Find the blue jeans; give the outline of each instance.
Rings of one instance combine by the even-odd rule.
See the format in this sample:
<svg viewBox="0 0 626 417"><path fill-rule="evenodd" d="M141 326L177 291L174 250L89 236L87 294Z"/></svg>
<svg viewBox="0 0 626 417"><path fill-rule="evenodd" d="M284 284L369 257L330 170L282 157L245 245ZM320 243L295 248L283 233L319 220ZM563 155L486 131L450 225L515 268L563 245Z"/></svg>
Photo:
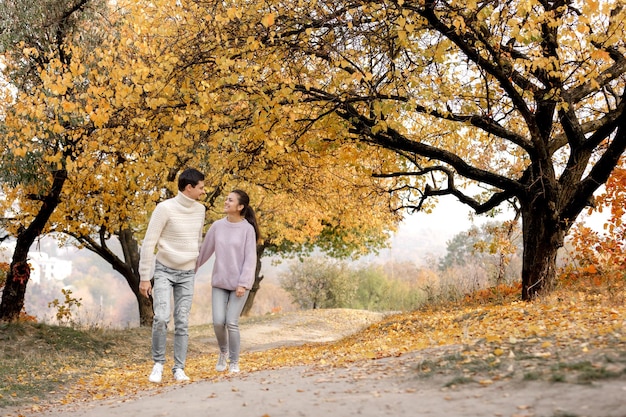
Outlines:
<svg viewBox="0 0 626 417"><path fill-rule="evenodd" d="M184 369L188 346L188 324L193 295L195 270L178 270L167 267L156 261L154 276L154 282L152 294L154 315L152 329L152 355L154 362L163 364L165 360L167 330L171 312L171 300L173 291L174 311L173 317L175 326L174 343L174 365L172 370Z"/></svg>
<svg viewBox="0 0 626 417"><path fill-rule="evenodd" d="M242 297L237 297L235 291L212 287L212 313L214 329L219 348L221 353L229 353L230 363L239 363L240 344L239 319L249 293L248 289Z"/></svg>

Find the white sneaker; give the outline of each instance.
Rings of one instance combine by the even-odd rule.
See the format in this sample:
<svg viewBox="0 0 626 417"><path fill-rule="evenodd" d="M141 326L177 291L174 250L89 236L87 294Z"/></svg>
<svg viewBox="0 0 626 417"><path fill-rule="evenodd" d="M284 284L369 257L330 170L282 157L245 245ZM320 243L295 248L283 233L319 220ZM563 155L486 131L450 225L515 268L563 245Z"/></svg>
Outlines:
<svg viewBox="0 0 626 417"><path fill-rule="evenodd" d="M159 363L155 363L153 367L152 371L149 377L149 381L155 383L160 383L162 379L163 365L164 364Z"/></svg>
<svg viewBox="0 0 626 417"><path fill-rule="evenodd" d="M183 369L178 368L178 369L175 370L174 375L175 380L180 382L185 381L189 381L190 379L185 373Z"/></svg>
<svg viewBox="0 0 626 417"><path fill-rule="evenodd" d="M240 371L240 369L238 363L234 362L231 362L229 366L229 372L232 373L239 373Z"/></svg>
<svg viewBox="0 0 626 417"><path fill-rule="evenodd" d="M215 368L217 372L221 372L225 370L227 366L227 361L228 355L229 354L220 352L219 355L218 361Z"/></svg>

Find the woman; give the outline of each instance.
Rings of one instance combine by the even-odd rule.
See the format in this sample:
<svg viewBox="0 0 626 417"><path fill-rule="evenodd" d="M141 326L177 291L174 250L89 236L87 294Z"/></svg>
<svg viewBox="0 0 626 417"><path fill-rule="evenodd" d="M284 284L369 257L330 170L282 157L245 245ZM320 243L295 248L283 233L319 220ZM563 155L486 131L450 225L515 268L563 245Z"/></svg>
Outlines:
<svg viewBox="0 0 626 417"><path fill-rule="evenodd" d="M216 367L216 371L224 371L230 358L229 372L239 372L239 357L240 347L239 318L254 281L257 258L256 253L256 244L259 237L259 231L254 211L249 205L249 197L243 190L233 190L226 199L224 209L226 216L212 224L201 246L196 269L200 268L214 253L215 259L212 274L212 312L214 329L220 352Z"/></svg>

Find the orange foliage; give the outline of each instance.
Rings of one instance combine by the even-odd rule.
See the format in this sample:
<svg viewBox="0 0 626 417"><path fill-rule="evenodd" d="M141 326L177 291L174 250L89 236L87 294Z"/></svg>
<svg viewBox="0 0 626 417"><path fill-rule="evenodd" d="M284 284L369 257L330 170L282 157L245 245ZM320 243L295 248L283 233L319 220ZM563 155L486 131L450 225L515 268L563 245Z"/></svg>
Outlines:
<svg viewBox="0 0 626 417"><path fill-rule="evenodd" d="M614 289L618 286L623 286L626 282L626 226L624 222L625 218L626 190L626 169L623 159L607 182L605 192L597 197L596 201L599 206L598 211L602 212L603 208L609 208L611 215L604 227L604 232L600 233L582 225L575 228L572 235L572 241L576 250L575 256L576 264L568 267L561 277L562 282L568 285L575 285L597 287L605 286L610 289Z"/></svg>
<svg viewBox="0 0 626 417"><path fill-rule="evenodd" d="M20 314L17 320L19 322L25 323L28 322L33 323L37 323L38 321L36 317L27 313L24 309Z"/></svg>
<svg viewBox="0 0 626 417"><path fill-rule="evenodd" d="M494 287L479 290L466 295L464 299L464 303L477 304L498 303L506 300L513 301L518 298L521 290L521 282L510 284L500 284Z"/></svg>

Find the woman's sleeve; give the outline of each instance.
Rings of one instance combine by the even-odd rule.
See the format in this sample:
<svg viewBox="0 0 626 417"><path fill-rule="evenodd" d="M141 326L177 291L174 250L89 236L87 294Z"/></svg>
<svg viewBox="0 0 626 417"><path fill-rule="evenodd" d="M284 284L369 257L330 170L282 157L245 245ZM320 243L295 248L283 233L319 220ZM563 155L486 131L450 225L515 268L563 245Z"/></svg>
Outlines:
<svg viewBox="0 0 626 417"><path fill-rule="evenodd" d="M215 247L215 230L213 224L209 229L201 246L199 251L199 255L196 264L196 271L213 255Z"/></svg>
<svg viewBox="0 0 626 417"><path fill-rule="evenodd" d="M254 282L257 262L256 241L256 235L253 227L250 227L248 233L246 233L246 238L244 244L244 262L240 278L239 286L243 286L247 289L251 289Z"/></svg>

